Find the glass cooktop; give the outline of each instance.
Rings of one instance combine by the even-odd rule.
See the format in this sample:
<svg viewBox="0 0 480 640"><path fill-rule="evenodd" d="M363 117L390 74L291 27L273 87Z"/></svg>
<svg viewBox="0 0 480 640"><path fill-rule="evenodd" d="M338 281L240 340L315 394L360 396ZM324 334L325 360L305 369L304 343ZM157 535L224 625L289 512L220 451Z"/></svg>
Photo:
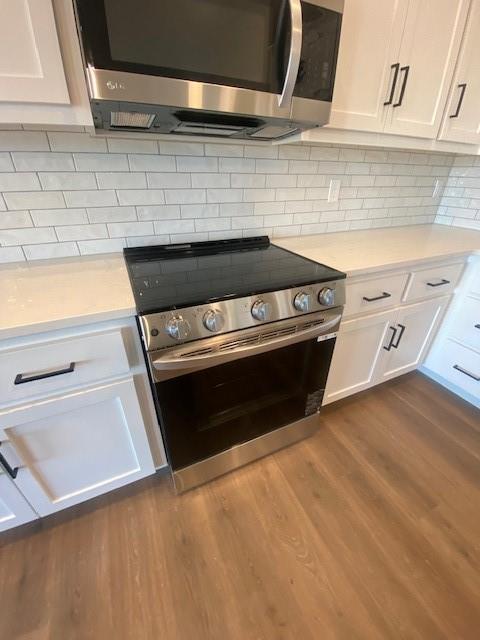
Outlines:
<svg viewBox="0 0 480 640"><path fill-rule="evenodd" d="M160 245L124 249L124 254L139 315L263 293L345 278L345 274L271 244L267 235L262 237L171 245Z"/></svg>

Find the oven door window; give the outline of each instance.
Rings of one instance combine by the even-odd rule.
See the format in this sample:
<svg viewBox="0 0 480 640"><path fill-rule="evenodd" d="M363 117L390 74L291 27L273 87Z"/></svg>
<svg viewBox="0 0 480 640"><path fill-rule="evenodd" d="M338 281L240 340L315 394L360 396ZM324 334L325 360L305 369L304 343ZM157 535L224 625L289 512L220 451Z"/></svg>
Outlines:
<svg viewBox="0 0 480 640"><path fill-rule="evenodd" d="M189 465L300 419L317 411L321 404L335 339L318 342L314 339L187 374L156 384L156 396L170 463L175 470Z"/></svg>
<svg viewBox="0 0 480 640"><path fill-rule="evenodd" d="M279 94L283 85L286 53L290 45L290 19L288 0L76 0L87 62L97 68L182 79L258 90Z"/></svg>

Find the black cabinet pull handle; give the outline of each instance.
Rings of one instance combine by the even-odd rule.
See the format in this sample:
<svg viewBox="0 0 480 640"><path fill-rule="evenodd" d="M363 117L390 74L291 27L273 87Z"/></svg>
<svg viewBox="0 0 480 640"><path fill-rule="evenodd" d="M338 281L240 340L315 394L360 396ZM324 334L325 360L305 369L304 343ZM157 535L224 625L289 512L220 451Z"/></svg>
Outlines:
<svg viewBox="0 0 480 640"><path fill-rule="evenodd" d="M442 279L441 281L437 283L427 282L427 286L434 287L442 286L450 283L451 282L446 279Z"/></svg>
<svg viewBox="0 0 480 640"><path fill-rule="evenodd" d="M480 329L480 322L479 324L475 324L474 326L476 329Z"/></svg>
<svg viewBox="0 0 480 640"><path fill-rule="evenodd" d="M473 379L478 382L480 382L480 376L478 376L470 372L463 368L459 365L455 364L454 366L453 364L453 368L463 374Z"/></svg>
<svg viewBox="0 0 480 640"><path fill-rule="evenodd" d="M65 368L57 370L49 371L37 374L29 375L21 374L17 374L15 378L14 383L16 385L22 384L39 380L56 376L62 375L73 372L75 368L75 362L71 362L69 366Z"/></svg>
<svg viewBox="0 0 480 640"><path fill-rule="evenodd" d="M394 345L392 341L391 347L397 349L399 346L403 336L406 328L404 324L398 323L399 328L400 326L400 331L398 337L398 338L395 344Z"/></svg>
<svg viewBox="0 0 480 640"><path fill-rule="evenodd" d="M384 106L390 105L392 103L395 91L399 72L400 66L399 62L391 65L391 69L395 70L394 71L391 88L390 94L387 101L383 102Z"/></svg>
<svg viewBox="0 0 480 640"><path fill-rule="evenodd" d="M11 478L14 479L16 478L18 473L19 467L12 468L4 456L0 453L0 463ZM2 443L0 441L0 447Z"/></svg>
<svg viewBox="0 0 480 640"><path fill-rule="evenodd" d="M364 296L363 295L363 300L369 302L377 301L383 299L385 299L391 297L392 294L391 294L387 292L383 292L382 295L375 297L371 298Z"/></svg>
<svg viewBox="0 0 480 640"><path fill-rule="evenodd" d="M397 328L392 326L391 326L388 328L392 330L392 334L388 345L383 347L385 350L390 351L397 332Z"/></svg>
<svg viewBox="0 0 480 640"><path fill-rule="evenodd" d="M449 116L449 118L457 118L459 115L463 101L467 85L466 83L460 83L462 84L458 84L458 89L459 87L461 91L460 94L459 99L455 113Z"/></svg>
<svg viewBox="0 0 480 640"><path fill-rule="evenodd" d="M404 71L404 75L399 98L398 102L397 102L392 105L394 108L402 105L407 83L410 67L408 65L400 68L400 71Z"/></svg>

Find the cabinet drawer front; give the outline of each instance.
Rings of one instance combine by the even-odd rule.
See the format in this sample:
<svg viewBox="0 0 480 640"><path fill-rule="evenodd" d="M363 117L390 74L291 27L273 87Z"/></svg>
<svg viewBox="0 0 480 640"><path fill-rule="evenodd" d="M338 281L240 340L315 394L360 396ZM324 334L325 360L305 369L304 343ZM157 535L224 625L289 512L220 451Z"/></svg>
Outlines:
<svg viewBox="0 0 480 640"><path fill-rule="evenodd" d="M434 359L432 368L443 377L471 394L475 397L480 399L480 353L476 352L453 341L446 340Z"/></svg>
<svg viewBox="0 0 480 640"><path fill-rule="evenodd" d="M344 310L344 316L370 313L399 304L408 278L408 274L397 274L376 278L371 280L349 283L347 280L346 295L346 304Z"/></svg>
<svg viewBox="0 0 480 640"><path fill-rule="evenodd" d="M449 293L453 291L459 281L464 268L464 263L457 263L459 264L441 265L427 269L418 270L411 273L410 278L404 300L407 302Z"/></svg>
<svg viewBox="0 0 480 640"><path fill-rule="evenodd" d="M120 331L109 331L60 340L54 340L20 348L0 351L0 387L2 391L0 406L17 402L38 395L46 394L74 386L86 384L115 375L128 372L130 368L121 333Z"/></svg>
<svg viewBox="0 0 480 640"><path fill-rule="evenodd" d="M457 312L453 321L451 329L451 335L463 343L480 351L480 299L466 297Z"/></svg>

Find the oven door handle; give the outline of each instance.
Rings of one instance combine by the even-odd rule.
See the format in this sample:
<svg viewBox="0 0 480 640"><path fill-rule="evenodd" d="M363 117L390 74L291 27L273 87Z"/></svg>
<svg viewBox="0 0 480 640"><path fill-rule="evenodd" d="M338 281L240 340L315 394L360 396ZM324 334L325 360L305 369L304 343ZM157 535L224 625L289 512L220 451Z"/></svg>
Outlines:
<svg viewBox="0 0 480 640"><path fill-rule="evenodd" d="M335 337L342 315L338 315L324 323L287 335L256 344L242 346L225 351L214 350L198 355L187 357L175 357L179 349L151 360L152 367L158 371L189 369L205 366L218 365L240 357L247 357L315 338L325 335L325 340Z"/></svg>
<svg viewBox="0 0 480 640"><path fill-rule="evenodd" d="M303 31L301 1L299 0L289 0L289 5L291 20L291 39L289 56L285 80L282 92L278 99L279 108L290 106L292 100L293 94L297 79L299 69L302 43L302 29Z"/></svg>

